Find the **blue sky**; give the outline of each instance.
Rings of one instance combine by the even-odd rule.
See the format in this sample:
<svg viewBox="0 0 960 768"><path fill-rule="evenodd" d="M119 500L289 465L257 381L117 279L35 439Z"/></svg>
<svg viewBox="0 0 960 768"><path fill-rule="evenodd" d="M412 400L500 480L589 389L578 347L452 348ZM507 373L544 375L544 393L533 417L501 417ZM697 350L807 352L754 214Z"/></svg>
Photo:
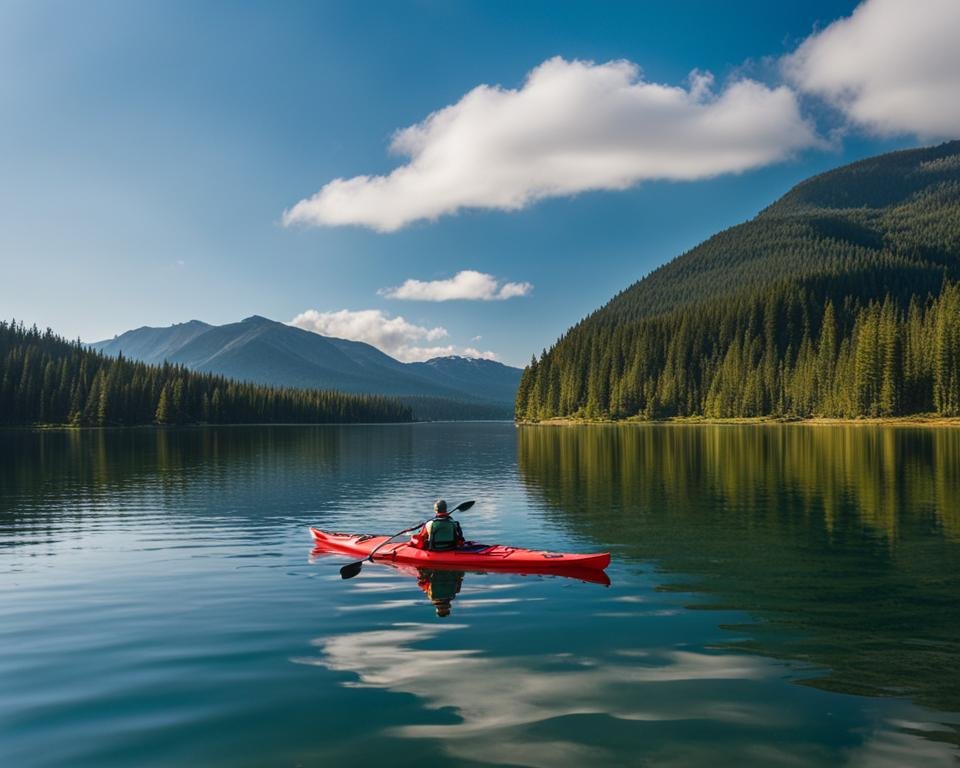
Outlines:
<svg viewBox="0 0 960 768"><path fill-rule="evenodd" d="M513 2L267 3L7 2L0 6L0 313L91 341L142 325L163 325L195 318L219 324L257 313L287 322L311 309L318 329L355 329L361 337L379 322L384 347L413 359L421 347L493 351L502 361L519 365L630 283L718 230L750 217L798 181L816 172L877 152L949 138L936 119L902 125L875 113L883 99L840 105L811 65L794 88L802 122L814 132L815 142L798 134L780 156L694 180L650 179L590 187L577 194L549 194L507 212L493 203L408 222L386 233L366 225L332 226L316 220L285 227L283 213L336 179L388 174L408 159L388 152L394 133L454 104L480 84L521 90L528 74L548 59L633 62L644 82L691 90L690 71L713 73L713 100L722 100L730 83L747 78L773 90L789 80L779 62L812 34L855 10L855 2L517 3ZM389 297L383 288L450 278L469 269L509 282L532 284L524 295L502 300L423 301ZM419 204L403 189L371 203L375 219L383 206Z"/></svg>

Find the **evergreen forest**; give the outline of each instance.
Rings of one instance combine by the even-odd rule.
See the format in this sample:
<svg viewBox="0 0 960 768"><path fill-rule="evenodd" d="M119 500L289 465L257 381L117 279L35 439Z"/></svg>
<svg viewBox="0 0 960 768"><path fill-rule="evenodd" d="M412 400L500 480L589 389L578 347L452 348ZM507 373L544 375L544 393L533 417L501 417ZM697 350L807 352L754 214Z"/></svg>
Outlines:
<svg viewBox="0 0 960 768"><path fill-rule="evenodd" d="M556 417L590 418L749 417L882 417L913 414L960 416L960 141L937 147L891 153L850 165L803 182L752 220L721 233L656 270L576 325L525 369L517 394L515 416L523 422Z"/></svg>
<svg viewBox="0 0 960 768"><path fill-rule="evenodd" d="M175 364L152 365L104 355L84 347L80 342L68 342L48 329L44 332L21 324L0 322L0 426L51 424L82 426L111 426L201 424L406 422L412 420L411 407L389 397L258 385L192 371Z"/></svg>

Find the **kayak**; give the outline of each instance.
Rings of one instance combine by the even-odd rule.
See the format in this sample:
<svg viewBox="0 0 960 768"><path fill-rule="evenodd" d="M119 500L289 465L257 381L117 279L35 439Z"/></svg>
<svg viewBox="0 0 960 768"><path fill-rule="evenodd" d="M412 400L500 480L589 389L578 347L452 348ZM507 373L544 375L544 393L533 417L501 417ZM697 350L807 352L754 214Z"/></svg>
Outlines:
<svg viewBox="0 0 960 768"><path fill-rule="evenodd" d="M525 575L543 575L566 578L610 587L611 581L605 570L570 566L547 568L517 565L495 568L488 566L437 565L431 564L427 566L398 562L391 559L381 560L378 552L374 559L378 565L385 565L402 573L416 578L419 582L425 574L436 574L440 572L447 572L463 574L469 573L473 574L502 573ZM311 561L318 558L342 553L319 544L311 551Z"/></svg>
<svg viewBox="0 0 960 768"><path fill-rule="evenodd" d="M375 561L402 563L424 568L475 570L496 570L533 573L557 573L574 569L586 572L603 571L610 563L610 553L577 554L525 549L500 545L489 545L470 542L454 550L440 551L422 550L404 541L390 542L391 536L328 532L311 527L310 532L319 550L366 558L375 548L380 547L374 556Z"/></svg>

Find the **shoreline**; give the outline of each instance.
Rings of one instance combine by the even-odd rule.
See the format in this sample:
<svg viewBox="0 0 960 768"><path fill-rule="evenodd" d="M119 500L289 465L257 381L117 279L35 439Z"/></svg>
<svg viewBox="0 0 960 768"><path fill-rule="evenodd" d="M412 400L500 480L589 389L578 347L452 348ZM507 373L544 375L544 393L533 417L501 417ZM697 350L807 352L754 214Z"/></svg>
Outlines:
<svg viewBox="0 0 960 768"><path fill-rule="evenodd" d="M367 426L402 426L450 423L514 423L513 419L464 419L460 420L446 419L448 420L371 422L274 422L208 423L166 424L105 425L101 426L87 425L53 424L7 425L0 426L0 431L24 431L47 432L70 431L167 431L189 429L252 427L286 427Z"/></svg>
<svg viewBox="0 0 960 768"><path fill-rule="evenodd" d="M553 418L540 421L516 421L516 426L574 426L597 425L638 425L695 426L699 425L730 426L771 426L794 425L817 426L890 426L940 428L960 428L960 417L951 417L919 414L910 416L845 418L815 417L806 418L792 417L739 417L717 418L695 417L674 417L663 419L648 419L632 418L616 420L608 419Z"/></svg>

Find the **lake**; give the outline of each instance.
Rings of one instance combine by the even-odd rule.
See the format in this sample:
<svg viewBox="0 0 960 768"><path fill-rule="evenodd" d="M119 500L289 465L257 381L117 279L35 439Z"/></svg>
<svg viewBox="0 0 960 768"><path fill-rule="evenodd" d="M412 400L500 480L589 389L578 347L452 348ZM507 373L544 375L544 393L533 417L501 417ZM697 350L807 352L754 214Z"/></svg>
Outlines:
<svg viewBox="0 0 960 768"><path fill-rule="evenodd" d="M960 758L960 429L813 425L516 427L507 423L447 423L390 426L205 428L174 430L0 432L0 766L324 766L388 760L391 765L612 766L954 766ZM341 531L394 532L426 517L436 496L478 503L460 517L468 538L557 550L612 551L611 587L554 577L499 574L433 574L430 587L386 565L366 565L358 578L343 582L337 570L347 559L312 554L308 525Z"/></svg>

